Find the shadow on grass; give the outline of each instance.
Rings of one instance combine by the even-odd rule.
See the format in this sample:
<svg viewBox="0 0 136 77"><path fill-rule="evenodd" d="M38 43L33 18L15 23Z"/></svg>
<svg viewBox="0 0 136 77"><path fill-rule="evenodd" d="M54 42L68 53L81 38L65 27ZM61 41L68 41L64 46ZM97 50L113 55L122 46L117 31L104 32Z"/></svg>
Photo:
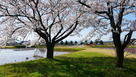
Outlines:
<svg viewBox="0 0 136 77"><path fill-rule="evenodd" d="M7 76L14 76L18 77L22 76L33 77L135 77L136 75L136 66L135 68L136 63L136 59L126 59L124 63L127 68L115 68L114 66L115 62L115 58L111 57L91 57L87 58L81 57L83 58L78 58L64 57L58 56L57 58L56 56L54 60L44 59L42 59L38 60L25 62L20 64L13 64L2 66L6 69L8 69L7 74L4 75Z"/></svg>

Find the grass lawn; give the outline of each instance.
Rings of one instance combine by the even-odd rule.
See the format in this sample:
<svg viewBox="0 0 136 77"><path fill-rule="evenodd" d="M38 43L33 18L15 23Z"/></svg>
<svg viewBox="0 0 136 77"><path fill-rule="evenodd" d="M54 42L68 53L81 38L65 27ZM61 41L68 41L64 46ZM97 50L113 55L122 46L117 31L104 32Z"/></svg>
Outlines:
<svg viewBox="0 0 136 77"><path fill-rule="evenodd" d="M136 56L131 54L125 53L126 59L125 57L124 66L126 67L122 68L115 68L115 61L116 61L115 57L114 50L106 49L102 49L87 47L82 47L86 49L82 50L80 50L80 51L67 54L58 56L55 56L54 60L45 59L45 58L40 59L31 61L16 63L12 64L2 65L0 67L0 77L135 77L136 75Z"/></svg>
<svg viewBox="0 0 136 77"><path fill-rule="evenodd" d="M129 45L131 46L127 46L130 48L136 48L136 45Z"/></svg>

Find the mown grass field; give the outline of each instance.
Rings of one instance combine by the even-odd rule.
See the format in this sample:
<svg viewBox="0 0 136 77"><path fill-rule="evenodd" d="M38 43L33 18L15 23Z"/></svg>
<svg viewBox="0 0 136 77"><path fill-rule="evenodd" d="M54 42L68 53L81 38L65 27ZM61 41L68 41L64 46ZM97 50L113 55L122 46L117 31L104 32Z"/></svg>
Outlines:
<svg viewBox="0 0 136 77"><path fill-rule="evenodd" d="M128 53L125 53L125 55L124 68L115 68L115 60L116 62L115 54L114 50L107 49L103 49L87 47L79 47L80 49L84 48L84 50L80 50L80 51L67 54L54 57L54 60L46 59L44 58L36 60L24 62L16 63L12 64L2 65L0 67L0 77L135 77L136 75L136 56ZM69 49L72 48L77 48L75 47L69 47ZM67 46L66 48L68 48Z"/></svg>

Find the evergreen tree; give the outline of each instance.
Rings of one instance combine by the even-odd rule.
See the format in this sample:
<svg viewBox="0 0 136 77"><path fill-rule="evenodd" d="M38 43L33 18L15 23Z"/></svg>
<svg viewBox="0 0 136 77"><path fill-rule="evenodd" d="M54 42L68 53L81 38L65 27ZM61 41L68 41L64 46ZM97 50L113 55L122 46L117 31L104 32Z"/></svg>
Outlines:
<svg viewBox="0 0 136 77"><path fill-rule="evenodd" d="M93 40L92 42L91 40L89 44L93 44Z"/></svg>
<svg viewBox="0 0 136 77"><path fill-rule="evenodd" d="M101 44L99 45L104 45L102 40L101 39L99 43Z"/></svg>
<svg viewBox="0 0 136 77"><path fill-rule="evenodd" d="M69 41L71 42L68 44L73 45L73 41Z"/></svg>
<svg viewBox="0 0 136 77"><path fill-rule="evenodd" d="M66 39L65 44L66 45L68 45L68 41Z"/></svg>
<svg viewBox="0 0 136 77"><path fill-rule="evenodd" d="M85 42L80 42L80 45L83 45L84 43Z"/></svg>
<svg viewBox="0 0 136 77"><path fill-rule="evenodd" d="M62 41L59 43L62 45L64 45L64 42Z"/></svg>
<svg viewBox="0 0 136 77"><path fill-rule="evenodd" d="M73 43L76 45L79 43L76 41Z"/></svg>

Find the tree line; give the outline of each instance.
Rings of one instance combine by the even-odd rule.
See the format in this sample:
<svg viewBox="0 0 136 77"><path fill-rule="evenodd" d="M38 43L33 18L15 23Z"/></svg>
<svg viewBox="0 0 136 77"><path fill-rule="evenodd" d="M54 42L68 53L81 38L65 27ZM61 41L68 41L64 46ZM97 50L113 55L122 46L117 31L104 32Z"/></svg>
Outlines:
<svg viewBox="0 0 136 77"><path fill-rule="evenodd" d="M94 42L92 41L69 41L65 40L67 41L62 41L57 44L58 45L104 45L104 43L101 39L100 41L96 40Z"/></svg>

